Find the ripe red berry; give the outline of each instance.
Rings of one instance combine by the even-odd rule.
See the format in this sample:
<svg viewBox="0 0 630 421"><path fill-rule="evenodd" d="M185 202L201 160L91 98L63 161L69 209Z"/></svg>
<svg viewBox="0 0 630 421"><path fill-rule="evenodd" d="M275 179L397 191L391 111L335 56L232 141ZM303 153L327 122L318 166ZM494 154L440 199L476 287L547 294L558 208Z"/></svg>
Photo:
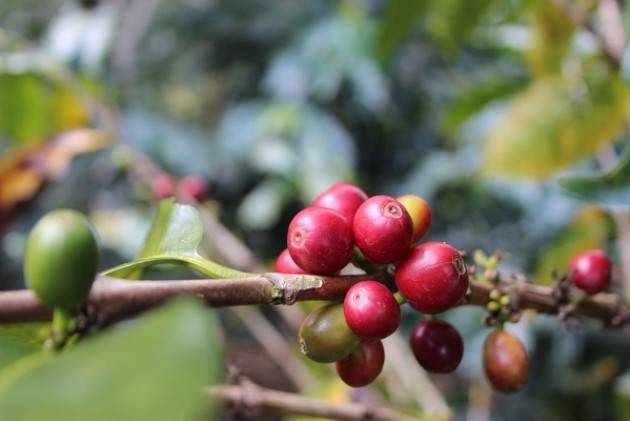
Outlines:
<svg viewBox="0 0 630 421"><path fill-rule="evenodd" d="M152 185L152 189L153 195L156 200L161 200L174 195L176 187L176 182L175 178L170 175L166 173L161 173L154 179Z"/></svg>
<svg viewBox="0 0 630 421"><path fill-rule="evenodd" d="M416 243L426 235L430 227L432 219L432 211L427 201L419 196L407 194L396 199L405 207L411 218L413 226L413 234L412 243Z"/></svg>
<svg viewBox="0 0 630 421"><path fill-rule="evenodd" d="M348 183L338 183L332 185L318 196L314 201L312 206L329 208L337 211L343 215L352 223L356 211L359 207L368 197L365 192L358 187Z"/></svg>
<svg viewBox="0 0 630 421"><path fill-rule="evenodd" d="M469 285L467 269L464 260L456 249L443 242L427 242L419 245L412 250L398 266L395 273L395 282L400 292L412 307L421 312L431 314L442 312L456 305L465 295Z"/></svg>
<svg viewBox="0 0 630 421"><path fill-rule="evenodd" d="M198 201L203 199L205 195L207 186L205 180L201 177L197 175L188 175L181 179L178 185L178 192L182 195L184 199L189 199L191 198Z"/></svg>
<svg viewBox="0 0 630 421"><path fill-rule="evenodd" d="M600 250L591 250L576 255L572 260L569 267L569 274L575 286L583 290L589 294L595 294L607 289L610 284L611 278L612 265L606 253Z"/></svg>
<svg viewBox="0 0 630 421"><path fill-rule="evenodd" d="M277 259L275 263L275 271L279 273L290 274L306 274L306 272L296 264L289 253L288 249L284 249L280 254Z"/></svg>
<svg viewBox="0 0 630 421"><path fill-rule="evenodd" d="M369 198L358 208L354 219L353 230L356 243L365 256L377 264L384 264L393 262L402 258L409 249L411 242L413 229L411 219L402 204L392 197L381 195Z"/></svg>
<svg viewBox="0 0 630 421"><path fill-rule="evenodd" d="M526 383L528 375L528 357L525 348L520 340L516 337L502 330L496 330L488 336L484 342L483 351L483 365L486 376L495 389L507 393L514 392L518 390Z"/></svg>
<svg viewBox="0 0 630 421"><path fill-rule="evenodd" d="M348 385L352 387L361 387L367 385L376 379L382 370L385 356L383 346L380 340L365 340L360 343L356 350L342 360L337 361L336 366L337 372L340 378Z"/></svg>
<svg viewBox="0 0 630 421"><path fill-rule="evenodd" d="M463 355L464 347L462 338L458 331L450 324L440 320L435 319L422 322L416 325L412 331L410 337L410 342L413 353L419 364L429 372L440 373L449 373L455 370L461 362Z"/></svg>
<svg viewBox="0 0 630 421"><path fill-rule="evenodd" d="M353 244L352 227L349 221L338 212L331 209L318 207L309 207L296 214L289 226L287 238L288 249L293 260L308 273L317 274L332 274L344 267L350 261L353 251Z"/></svg>
<svg viewBox="0 0 630 421"><path fill-rule="evenodd" d="M375 338L382 339L392 334L399 327L401 316L400 307L390 290L382 284L376 281L370 280L366 280L356 284L349 289L344 300L344 314L349 327L358 336L362 338Z"/></svg>

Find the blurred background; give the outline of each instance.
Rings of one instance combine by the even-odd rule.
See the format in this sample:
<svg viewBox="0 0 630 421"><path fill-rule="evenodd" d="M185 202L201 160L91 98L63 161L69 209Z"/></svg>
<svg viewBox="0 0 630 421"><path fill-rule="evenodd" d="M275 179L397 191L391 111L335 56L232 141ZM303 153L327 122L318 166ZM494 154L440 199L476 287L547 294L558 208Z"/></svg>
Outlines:
<svg viewBox="0 0 630 421"><path fill-rule="evenodd" d="M204 183L203 206L211 227L206 252L214 258L240 268L271 268L275 257L285 247L286 229L293 214L334 181L357 182L369 194L418 194L432 203L434 222L428 238L446 241L463 250L505 250L510 256L502 265L504 270L525 272L535 283L550 284L552 268L563 272L574 253L591 248L606 248L618 266L613 289L630 297L630 204L628 126L630 68L625 53L625 29L630 30L630 8L611 0L440 0L255 1L184 0L177 2L153 0L3 0L0 5L0 288L23 288L21 264L25 237L37 218L51 209L68 206L88 213L95 223L103 245L103 268L133 259L140 246L156 205L154 180L164 172L176 178L193 175ZM290 320L309 306L287 309L219 310L226 334L228 360L260 385L334 399L369 400L412 409L427 403L417 382L432 382L460 420L626 420L630 418L630 337L585 321L571 328L547 316L527 317L510 328L524 340L531 355L530 381L524 391L510 397L492 393L482 376L480 349L488 329L482 326L483 309L461 307L444 315L465 335L466 359L454 375L426 377L414 361L368 388L350 391L324 366L314 366L299 356ZM405 308L402 335L387 346L409 354L404 337L420 316ZM293 356L288 368L280 369L272 348ZM584 180L570 175L603 172ZM152 275L172 278L173 270ZM412 381L401 379L407 370Z"/></svg>

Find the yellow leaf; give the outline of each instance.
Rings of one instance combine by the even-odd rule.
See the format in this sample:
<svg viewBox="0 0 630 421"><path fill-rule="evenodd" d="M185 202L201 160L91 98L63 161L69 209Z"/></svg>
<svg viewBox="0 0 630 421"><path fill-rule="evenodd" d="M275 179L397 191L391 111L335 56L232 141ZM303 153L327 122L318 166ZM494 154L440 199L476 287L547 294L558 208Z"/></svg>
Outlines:
<svg viewBox="0 0 630 421"><path fill-rule="evenodd" d="M484 152L485 158L484 169L486 173L517 177L525 177L541 179L547 178L559 170L595 152L604 144L613 142L623 128L630 98L627 87L618 78L595 75L592 80L575 83L556 78L546 78L535 80L513 100L505 115L491 132L486 142Z"/></svg>

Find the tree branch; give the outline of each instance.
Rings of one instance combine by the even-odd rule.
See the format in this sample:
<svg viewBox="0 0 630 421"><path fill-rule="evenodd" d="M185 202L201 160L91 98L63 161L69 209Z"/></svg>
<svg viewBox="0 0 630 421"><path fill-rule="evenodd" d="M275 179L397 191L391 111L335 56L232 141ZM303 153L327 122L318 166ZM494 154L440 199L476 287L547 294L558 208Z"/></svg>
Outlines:
<svg viewBox="0 0 630 421"><path fill-rule="evenodd" d="M341 300L352 285L366 278L378 278L375 274L332 277L309 275L289 275L274 273L266 273L245 278L154 281L130 281L100 276L95 282L85 308L88 319L99 324L106 324L130 317L179 295L188 295L197 297L212 307L245 305L274 304L291 304L297 301L324 300ZM613 326L630 326L630 310L624 300L616 294L601 293L583 299L575 304L573 315L591 317ZM0 323L10 323L50 319L50 311L40 303L30 290L0 292ZM500 288L512 295L520 310L530 309L547 314L556 315L560 313L564 304L557 299L552 288L530 284L523 281L501 283ZM490 292L497 286L472 281L470 294L462 305L476 305L485 306L489 301Z"/></svg>
<svg viewBox="0 0 630 421"><path fill-rule="evenodd" d="M240 385L221 385L209 386L206 390L213 397L230 402L235 408L258 416L258 411L272 411L287 414L307 416L349 421L362 421L366 420L383 421L405 421L418 420L418 417L414 417L381 405L376 406L353 402L333 402L265 388L246 380L241 380Z"/></svg>

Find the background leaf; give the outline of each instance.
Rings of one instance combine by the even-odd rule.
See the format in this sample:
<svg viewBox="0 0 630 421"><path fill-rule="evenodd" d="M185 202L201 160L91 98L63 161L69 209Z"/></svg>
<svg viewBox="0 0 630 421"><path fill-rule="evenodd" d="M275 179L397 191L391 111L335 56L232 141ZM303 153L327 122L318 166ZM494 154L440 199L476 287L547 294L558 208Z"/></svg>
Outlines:
<svg viewBox="0 0 630 421"><path fill-rule="evenodd" d="M617 205L630 206L630 143L625 148L624 152L616 166L607 172L596 174L571 175L559 178L558 182L561 187L569 193L584 200L610 205Z"/></svg>
<svg viewBox="0 0 630 421"><path fill-rule="evenodd" d="M575 29L575 25L569 16L552 1L546 0L541 0L533 3L532 22L533 40L527 54L527 59L530 69L534 76L538 77L555 74L559 73L570 45Z"/></svg>
<svg viewBox="0 0 630 421"><path fill-rule="evenodd" d="M203 236L203 224L198 210L193 206L174 203L174 199L170 198L161 202L137 259L132 262L124 264L108 270L103 274L114 277L130 278L137 277L143 268L159 264L171 263L183 265L209 277L226 278L243 277L249 274L225 267L202 257L198 252L198 248Z"/></svg>
<svg viewBox="0 0 630 421"><path fill-rule="evenodd" d="M558 78L546 78L536 80L513 100L505 115L491 133L485 144L485 170L491 173L516 177L545 178L562 168L593 153L604 144L613 142L623 128L628 106L628 89L618 78L602 76L584 84L574 84Z"/></svg>
<svg viewBox="0 0 630 421"><path fill-rule="evenodd" d="M214 322L197 303L180 301L166 306L138 320L129 326L123 326L86 341L75 350L45 361L11 385L0 397L0 409L3 419L41 421L92 420L185 420L199 414L203 404L202 386L219 380L221 375L221 347L218 341Z"/></svg>

